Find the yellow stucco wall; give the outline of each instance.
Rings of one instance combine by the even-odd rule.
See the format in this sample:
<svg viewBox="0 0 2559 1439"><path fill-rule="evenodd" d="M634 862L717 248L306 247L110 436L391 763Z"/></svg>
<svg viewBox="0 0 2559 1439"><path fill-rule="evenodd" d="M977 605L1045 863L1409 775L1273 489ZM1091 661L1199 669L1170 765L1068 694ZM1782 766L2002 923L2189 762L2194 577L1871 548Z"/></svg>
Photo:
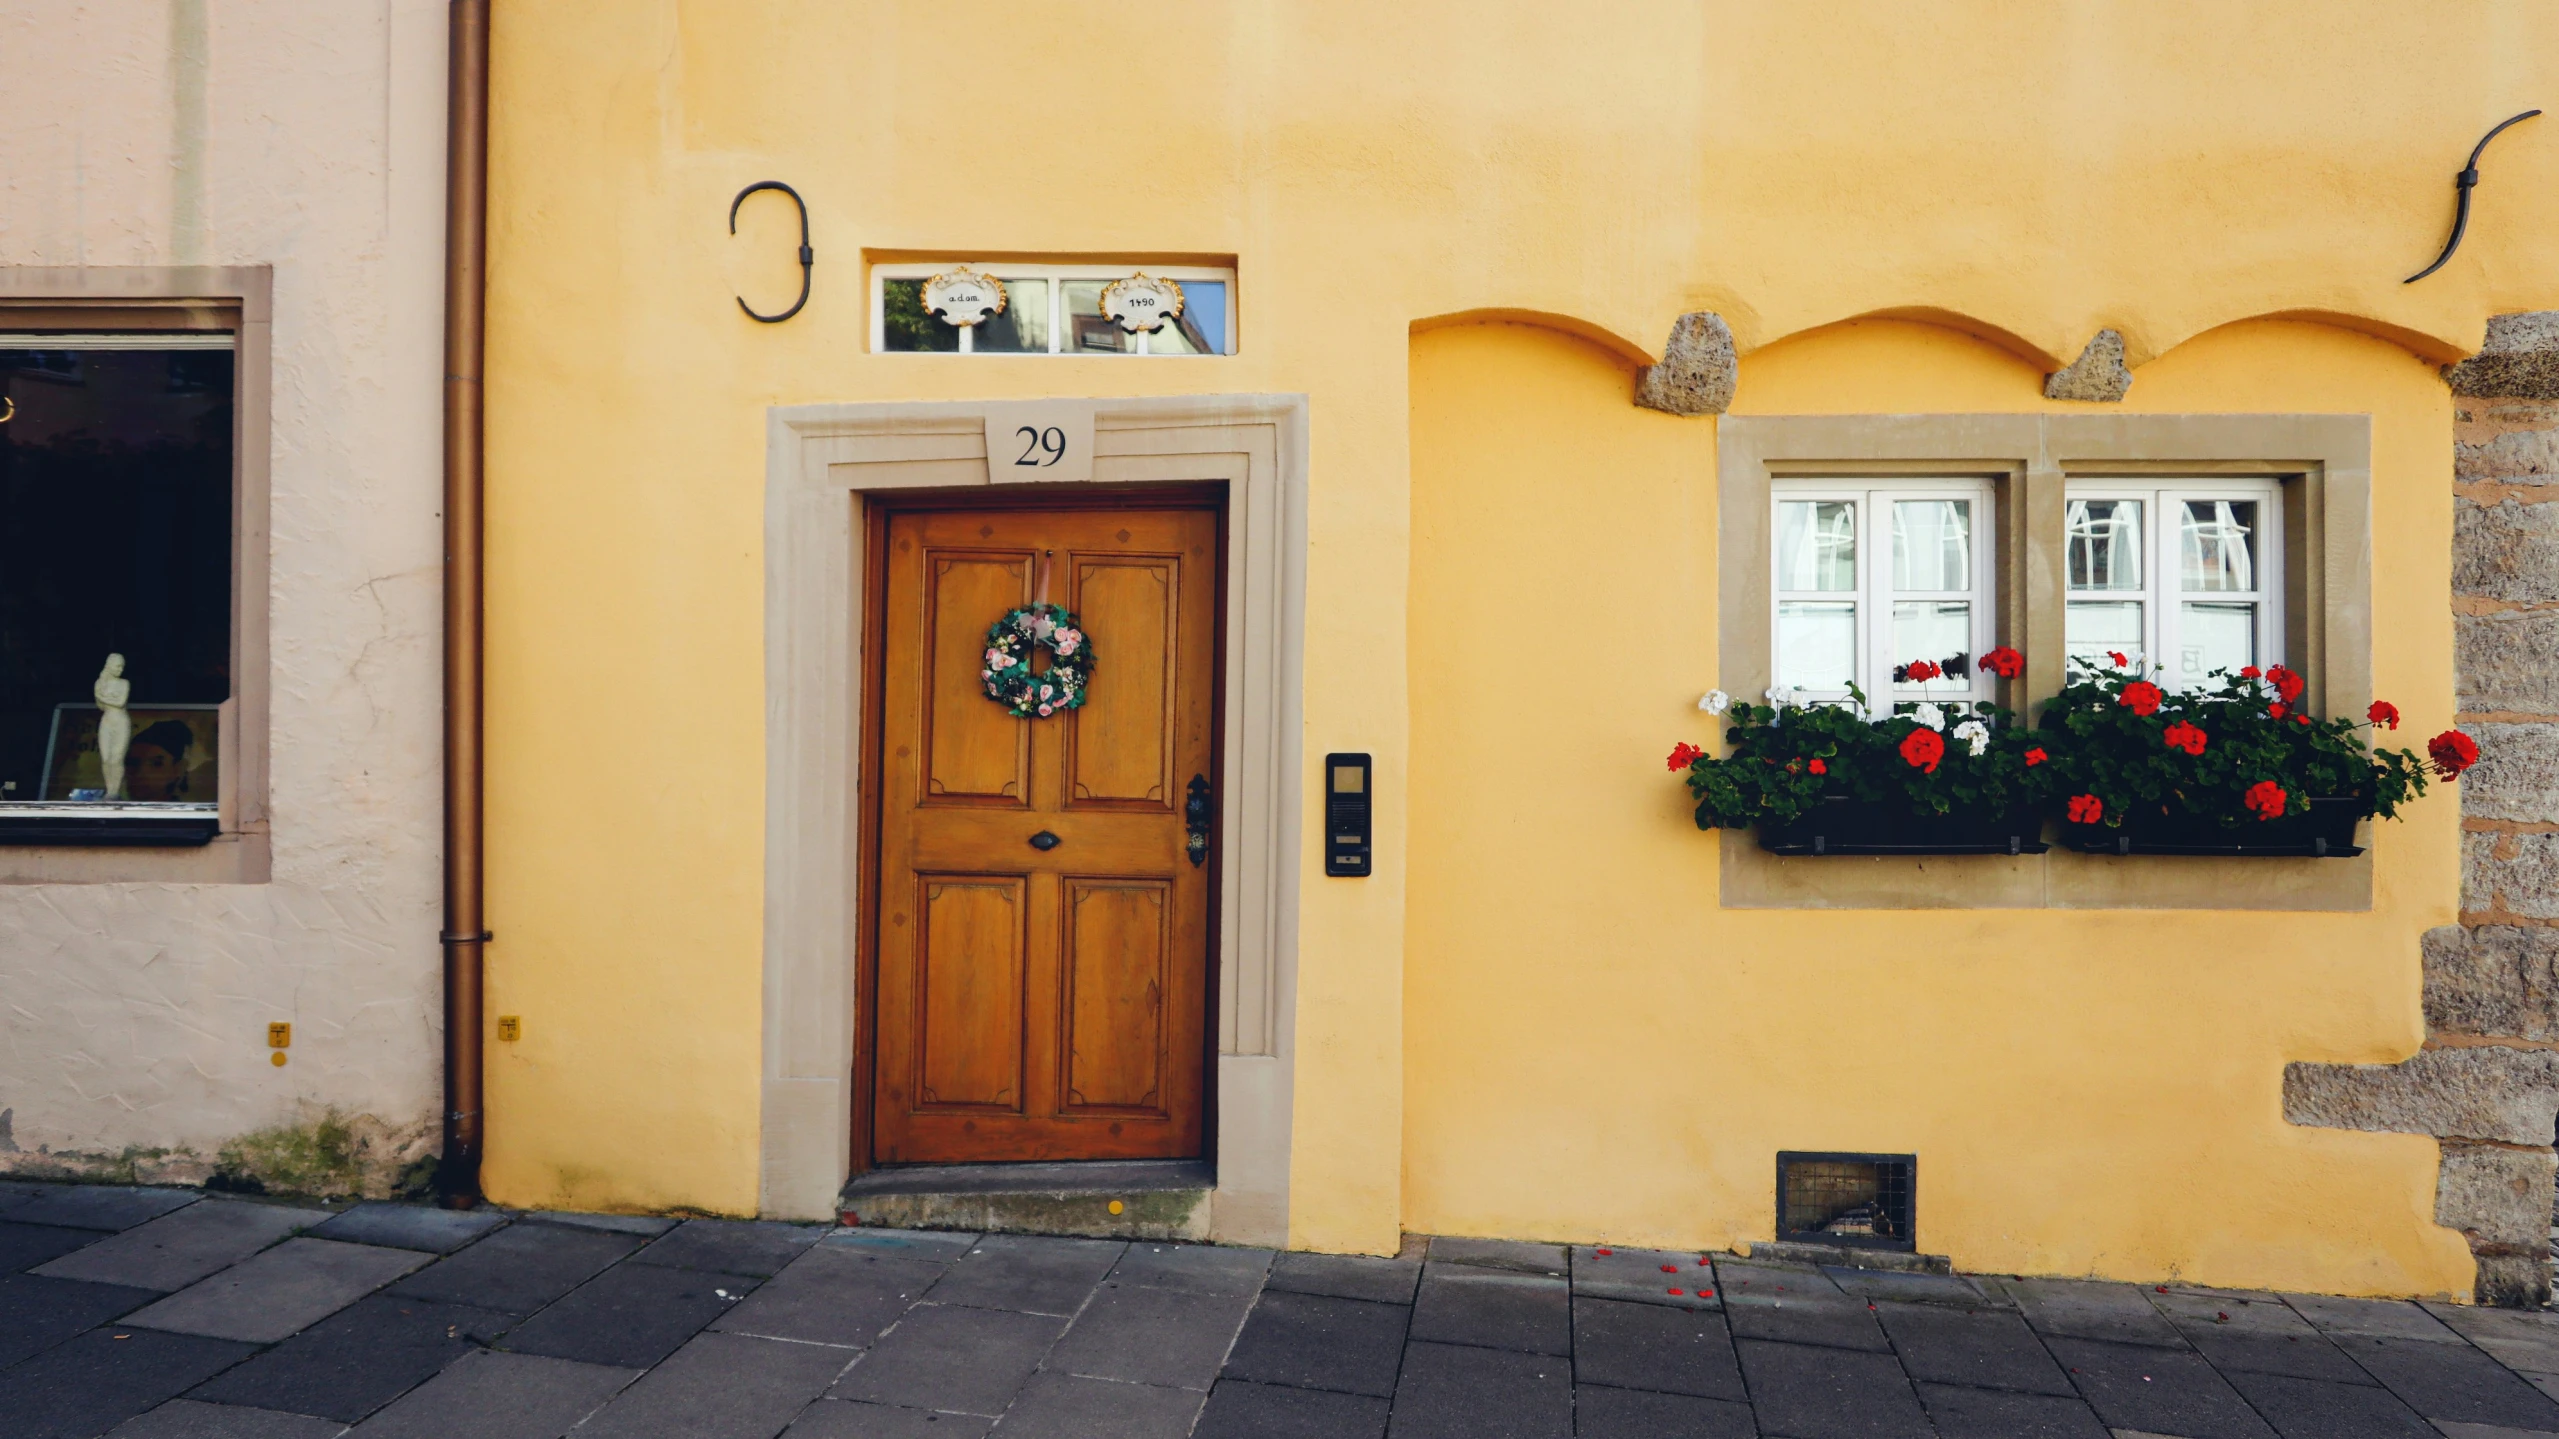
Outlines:
<svg viewBox="0 0 2559 1439"><path fill-rule="evenodd" d="M1796 1141L1815 1103L1750 1060L1845 1007L1843 973L1878 985L1936 1077L1827 1143L1895 1138L1927 1152L1926 1222L1965 1262L2433 1291L2467 1283L2458 1238L2430 1227L2431 1141L2286 1130L2273 1110L2284 1059L2396 1056L2416 1043L2414 934L2453 904L2449 801L2433 801L2386 849L2378 915L2100 921L2014 914L1928 916L1929 966L1853 949L1809 983L1754 935L1886 936L1885 920L1715 915L1713 840L1688 830L1659 759L1712 663L1712 426L1627 409L1627 363L1691 308L1725 313L1746 350L1743 408L2036 408L2036 374L2113 324L2143 364L2133 408L2334 408L2373 412L2393 560L2376 672L2418 724L2449 710L2443 565L2448 419L2425 364L2474 347L2487 314L2559 304L2559 134L2522 126L2492 149L2471 240L2442 275L2404 287L2449 223L2449 175L2484 125L2559 91L2559 12L2534 3L2008 6L1646 1L1568 18L1549 4L1127 3L1023 7L978 0L508 0L496 7L489 432L491 1011L524 1015L524 1040L492 1048L488 1186L505 1203L747 1210L755 1205L763 815L762 504L767 406L832 401L1263 391L1311 396L1305 751L1364 747L1379 765L1378 877L1303 885L1291 1233L1302 1246L1383 1251L1400 1227L1726 1238L1765 1205L1767 1148ZM1243 352L1211 361L993 360L868 354L864 252L1237 256ZM1491 594L1573 675L1506 709L1451 696L1482 641L1445 636L1452 597ZM728 235L728 197L768 177L808 195L819 262L808 311L779 327L744 318L796 289L787 206L755 204ZM1413 335L1416 323L1483 309L1548 314L1598 345L1471 329ZM1791 337L1876 311L1940 314L1999 343L1895 324ZM2410 348L2312 326L2219 327L2278 312L2321 312ZM2056 1075L2034 1116L2006 1111L2017 1074ZM1517 434L1536 467L1451 429ZM2233 974L2231 933L2250 935L2257 979Z"/></svg>
<svg viewBox="0 0 2559 1439"><path fill-rule="evenodd" d="M1715 682L1714 427L1628 408L1629 367L1592 344L1521 325L1432 329L1414 342L1411 861L1405 959L1405 1205L1412 1230L1687 1246L1770 1238L1773 1157L1780 1148L1918 1152L1924 1245L1972 1269L2389 1293L2467 1291L2471 1262L2459 1235L2433 1225L2434 1140L2294 1128L2280 1114L2286 1060L2397 1060L2419 1044L2418 933L2453 919L2458 807L2443 791L2380 834L2371 914L1719 910L1716 847L1748 836L1699 834L1661 757L1674 741L1716 739L1694 701ZM2377 606L2376 682L2421 734L2450 724L2450 502L2449 395L2431 370L2395 345L2324 326L2262 321L2200 335L2136 373L2134 410L2371 413L2374 427L2375 593L2429 600ZM1735 413L2069 410L2040 396L2041 373L1983 342L1930 325L1862 321L1784 342L1744 361Z"/></svg>

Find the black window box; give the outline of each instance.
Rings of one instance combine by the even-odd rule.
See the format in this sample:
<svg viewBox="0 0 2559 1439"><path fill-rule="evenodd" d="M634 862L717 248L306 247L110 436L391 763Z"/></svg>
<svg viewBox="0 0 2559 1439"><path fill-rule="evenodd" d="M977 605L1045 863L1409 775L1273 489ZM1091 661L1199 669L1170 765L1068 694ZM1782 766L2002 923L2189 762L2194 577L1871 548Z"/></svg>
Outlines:
<svg viewBox="0 0 2559 1439"><path fill-rule="evenodd" d="M194 847L210 843L221 831L218 813L210 809L92 803L0 806L0 845L113 846Z"/></svg>
<svg viewBox="0 0 2559 1439"><path fill-rule="evenodd" d="M2061 836L2066 847L2088 853L2124 855L2184 855L2250 857L2354 857L2364 852L2355 842L2357 825L2366 810L2365 802L2353 797L2312 798L2309 812L2270 820L2245 820L2226 827L2207 817L2129 815L2122 827L2063 823Z"/></svg>
<svg viewBox="0 0 2559 1439"><path fill-rule="evenodd" d="M2030 807L1999 814L1915 814L1903 809L1844 796L1827 796L1792 822L1763 821L1758 825L1760 845L1770 852L1789 855L2036 854L2049 848L2041 839L2042 815Z"/></svg>

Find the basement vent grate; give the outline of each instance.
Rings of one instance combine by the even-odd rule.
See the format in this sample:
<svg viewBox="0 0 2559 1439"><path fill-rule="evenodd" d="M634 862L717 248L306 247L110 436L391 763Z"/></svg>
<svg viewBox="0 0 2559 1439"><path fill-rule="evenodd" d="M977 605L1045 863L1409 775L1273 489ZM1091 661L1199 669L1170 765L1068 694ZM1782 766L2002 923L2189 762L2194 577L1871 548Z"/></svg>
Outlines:
<svg viewBox="0 0 2559 1439"><path fill-rule="evenodd" d="M1777 1237L1779 1241L1830 1244L1915 1252L1916 1155L1788 1151L1777 1155Z"/></svg>

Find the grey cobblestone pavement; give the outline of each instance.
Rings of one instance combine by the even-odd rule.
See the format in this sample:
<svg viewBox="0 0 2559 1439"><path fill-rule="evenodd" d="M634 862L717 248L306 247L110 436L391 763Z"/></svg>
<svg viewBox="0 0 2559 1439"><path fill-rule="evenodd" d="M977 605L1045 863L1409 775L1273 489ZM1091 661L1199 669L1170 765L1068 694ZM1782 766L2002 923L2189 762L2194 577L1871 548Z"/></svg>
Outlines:
<svg viewBox="0 0 2559 1439"><path fill-rule="evenodd" d="M2559 1315L2188 1288L1825 1269L1667 1252L1438 1239L1386 1260L1163 1244L371 1205L336 1211L180 1191L0 1183L0 1439L323 1439L344 1433L412 1439L972 1439L1443 1439L1674 1439L2145 1439L2499 1439L2559 1432Z"/></svg>

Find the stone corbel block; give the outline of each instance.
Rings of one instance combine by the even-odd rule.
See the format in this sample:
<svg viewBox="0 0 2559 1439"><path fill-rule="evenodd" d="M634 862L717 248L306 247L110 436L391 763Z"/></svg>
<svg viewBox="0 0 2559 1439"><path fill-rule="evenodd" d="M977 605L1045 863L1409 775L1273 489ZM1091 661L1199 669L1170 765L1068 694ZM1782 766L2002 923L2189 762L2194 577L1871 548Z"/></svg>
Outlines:
<svg viewBox="0 0 2559 1439"><path fill-rule="evenodd" d="M2067 367L2048 376L2043 391L2048 399L2103 403L2120 403L2126 398L2133 378L2127 365L2125 342L2119 331L2109 328L2099 330L2089 341L2078 358Z"/></svg>
<svg viewBox="0 0 2559 1439"><path fill-rule="evenodd" d="M2442 370L2454 393L2470 397L2506 397L2545 400L2559 399L2559 311L2537 311L2494 316L2487 321L2485 344L2478 354Z"/></svg>
<svg viewBox="0 0 2559 1439"><path fill-rule="evenodd" d="M2284 1114L2288 1122L2305 1126L2414 1134L2548 1149L2559 1117L2559 1052L2484 1045L2425 1050L2397 1065L2345 1065L2297 1062L2287 1065L2283 1085Z"/></svg>
<svg viewBox="0 0 2559 1439"><path fill-rule="evenodd" d="M1735 391L1738 374L1737 353L1730 330L1718 314L1702 310L1681 315L1673 325L1660 362L1643 370L1633 398L1636 405L1682 416L1719 415L1728 409Z"/></svg>

